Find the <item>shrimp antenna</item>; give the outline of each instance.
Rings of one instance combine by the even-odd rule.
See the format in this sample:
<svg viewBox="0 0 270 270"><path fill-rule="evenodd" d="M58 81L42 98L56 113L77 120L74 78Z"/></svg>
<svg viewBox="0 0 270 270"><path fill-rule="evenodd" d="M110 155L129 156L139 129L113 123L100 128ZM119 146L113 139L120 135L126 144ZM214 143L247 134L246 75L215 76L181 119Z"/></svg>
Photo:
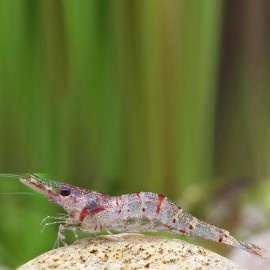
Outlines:
<svg viewBox="0 0 270 270"><path fill-rule="evenodd" d="M24 176L12 174L0 174L0 177L14 178L21 178Z"/></svg>
<svg viewBox="0 0 270 270"><path fill-rule="evenodd" d="M32 195L39 196L39 194L28 192L1 192L0 195Z"/></svg>

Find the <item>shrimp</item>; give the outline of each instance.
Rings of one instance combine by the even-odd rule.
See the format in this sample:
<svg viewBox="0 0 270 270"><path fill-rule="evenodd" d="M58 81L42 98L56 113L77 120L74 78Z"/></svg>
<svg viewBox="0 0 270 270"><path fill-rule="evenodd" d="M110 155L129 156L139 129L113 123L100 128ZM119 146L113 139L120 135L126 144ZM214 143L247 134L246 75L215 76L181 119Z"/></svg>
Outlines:
<svg viewBox="0 0 270 270"><path fill-rule="evenodd" d="M49 201L58 204L68 213L60 216L49 216L44 219L43 222L49 218L57 221L46 223L44 229L47 225L54 224L59 224L58 237L64 246L66 246L65 235L65 230L72 230L77 238L77 232L97 233L105 229L110 235L112 230L120 233L125 232L167 232L176 235L182 234L190 236L195 236L216 242L222 243L236 247L261 257L264 249L260 247L250 243L239 241L235 238L226 230L219 228L200 220L186 212L163 195L150 192L139 192L118 196L114 196L94 191L84 189L71 185L50 180L45 179L31 173L28 177L19 177L19 181L47 197Z"/></svg>

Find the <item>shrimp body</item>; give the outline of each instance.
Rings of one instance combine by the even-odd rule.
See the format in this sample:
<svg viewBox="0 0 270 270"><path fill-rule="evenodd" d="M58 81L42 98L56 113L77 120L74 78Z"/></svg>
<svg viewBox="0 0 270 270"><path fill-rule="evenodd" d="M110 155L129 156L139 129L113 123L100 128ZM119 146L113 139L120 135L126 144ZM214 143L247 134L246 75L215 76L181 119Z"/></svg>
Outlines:
<svg viewBox="0 0 270 270"><path fill-rule="evenodd" d="M219 228L200 220L186 212L163 195L149 192L140 192L118 196L112 196L94 191L83 189L70 185L49 180L34 175L30 175L25 178L20 178L21 182L47 196L49 200L62 206L68 214L68 218L51 217L62 221L52 222L55 223L60 223L58 236L62 243L66 245L64 234L65 230L79 231L95 233L106 229L109 234L111 231L124 232L168 232L177 235L181 234L200 237L209 240L229 245L243 249L255 255L262 256L263 249L253 244L239 241L232 236L226 230Z"/></svg>

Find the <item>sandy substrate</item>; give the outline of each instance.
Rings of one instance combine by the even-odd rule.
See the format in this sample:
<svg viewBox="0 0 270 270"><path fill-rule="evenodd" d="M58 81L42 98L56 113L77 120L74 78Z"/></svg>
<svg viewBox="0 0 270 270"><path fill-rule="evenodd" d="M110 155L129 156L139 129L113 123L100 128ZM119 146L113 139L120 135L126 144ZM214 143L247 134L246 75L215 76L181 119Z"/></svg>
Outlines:
<svg viewBox="0 0 270 270"><path fill-rule="evenodd" d="M69 246L56 249L47 252L30 261L19 268L19 270L34 269L130 269L160 269L211 270L244 270L234 263L225 258L202 247L199 247L177 239L153 236L147 236L139 234L122 234L118 235L98 237L81 239Z"/></svg>

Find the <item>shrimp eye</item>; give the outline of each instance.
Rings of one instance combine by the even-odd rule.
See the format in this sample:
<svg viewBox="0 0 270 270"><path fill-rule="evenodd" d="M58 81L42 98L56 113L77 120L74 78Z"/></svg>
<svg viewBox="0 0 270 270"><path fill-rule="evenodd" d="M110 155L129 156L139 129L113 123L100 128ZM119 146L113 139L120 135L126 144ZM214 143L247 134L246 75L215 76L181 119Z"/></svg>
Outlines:
<svg viewBox="0 0 270 270"><path fill-rule="evenodd" d="M68 196L72 193L71 192L70 188L66 187L64 187L60 189L60 195L63 196Z"/></svg>

